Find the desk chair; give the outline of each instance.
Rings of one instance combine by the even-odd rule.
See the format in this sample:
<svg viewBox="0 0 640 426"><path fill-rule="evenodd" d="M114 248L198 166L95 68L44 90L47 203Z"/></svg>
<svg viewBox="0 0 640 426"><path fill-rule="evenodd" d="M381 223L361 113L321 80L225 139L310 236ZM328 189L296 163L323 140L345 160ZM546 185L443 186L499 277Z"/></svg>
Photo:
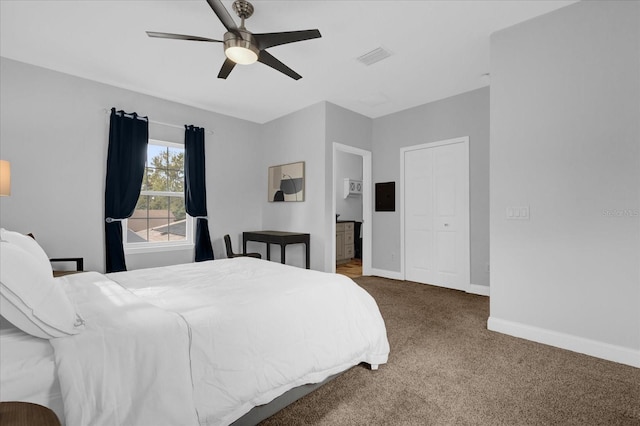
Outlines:
<svg viewBox="0 0 640 426"><path fill-rule="evenodd" d="M231 243L230 237L227 233L227 235L224 235L224 239L226 250L227 258L244 257L252 257L256 258L261 259L261 254L259 253L241 253L235 254L233 251Z"/></svg>

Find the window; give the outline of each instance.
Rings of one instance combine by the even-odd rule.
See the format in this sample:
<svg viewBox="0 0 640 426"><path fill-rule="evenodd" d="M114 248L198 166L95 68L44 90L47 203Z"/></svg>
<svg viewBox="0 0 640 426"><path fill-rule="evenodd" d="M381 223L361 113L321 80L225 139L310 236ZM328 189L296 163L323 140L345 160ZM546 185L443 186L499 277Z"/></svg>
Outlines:
<svg viewBox="0 0 640 426"><path fill-rule="evenodd" d="M145 251L157 249L170 249L179 246L192 246L192 218L186 214L184 196L184 145L176 143L150 139L148 144L146 161L140 196L133 214L123 227L125 251L134 251L138 249Z"/></svg>

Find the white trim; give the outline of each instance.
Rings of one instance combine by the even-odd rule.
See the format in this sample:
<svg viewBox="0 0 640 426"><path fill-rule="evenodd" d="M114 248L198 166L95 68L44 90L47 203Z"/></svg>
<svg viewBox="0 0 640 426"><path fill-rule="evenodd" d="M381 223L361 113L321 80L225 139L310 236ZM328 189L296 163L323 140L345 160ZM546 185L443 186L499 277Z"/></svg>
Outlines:
<svg viewBox="0 0 640 426"><path fill-rule="evenodd" d="M487 328L490 330L548 345L568 350L635 367L640 368L640 350L636 350L629 348L593 340L555 331L532 326L516 322L490 317L487 322Z"/></svg>
<svg viewBox="0 0 640 426"><path fill-rule="evenodd" d="M184 192L159 191L149 190L141 190L140 192L140 196L152 196L169 197L180 198L184 199Z"/></svg>
<svg viewBox="0 0 640 426"><path fill-rule="evenodd" d="M183 250L191 250L195 247L193 242L176 242L174 243L129 243L124 249L125 254L151 253L156 252L174 251Z"/></svg>
<svg viewBox="0 0 640 426"><path fill-rule="evenodd" d="M470 284L467 290L467 294L468 293L484 296L490 296L490 288L489 286L473 284Z"/></svg>
<svg viewBox="0 0 640 426"><path fill-rule="evenodd" d="M336 142L333 142L332 175L332 198L331 235L329 239L331 242L330 253L331 264L329 271L335 273L336 263L336 223L335 219L336 209L336 201L337 191L342 190L342 185L336 185L336 157L338 152L350 153L362 157L363 168L362 191L363 218L362 229L363 240L362 249L362 262L363 275L372 275L372 200L372 152Z"/></svg>
<svg viewBox="0 0 640 426"><path fill-rule="evenodd" d="M450 139L427 143L400 148L400 204L399 208L400 218L400 268L401 280L405 280L405 221L404 214L405 192L405 153L411 151L459 143L463 143L466 148L466 167L469 172L469 178L470 180L469 161L469 136ZM471 266L470 262L471 258L470 229L470 222L467 227L469 242L468 246L469 250L469 263L467 271L468 272L463 290L471 293ZM468 215L470 221L470 199L468 205L469 210ZM468 190L470 198L470 182L468 182Z"/></svg>
<svg viewBox="0 0 640 426"><path fill-rule="evenodd" d="M150 139L152 138L148 139L148 144L153 145L157 145L161 146L179 148L184 149L185 147L184 143L160 140L156 139Z"/></svg>
<svg viewBox="0 0 640 426"><path fill-rule="evenodd" d="M364 274L364 272L363 271L363 275L368 275L375 276L392 279L402 281L404 281L403 277L401 273L396 271L392 271L380 269L377 269L371 268L368 274Z"/></svg>
<svg viewBox="0 0 640 426"><path fill-rule="evenodd" d="M174 242L152 242L152 241L132 243L128 242L128 219L122 219L122 234L123 248L125 253L138 253L166 251L186 249L188 245L192 248L195 247L194 236L195 218L187 214L186 213L185 222L186 220L185 239Z"/></svg>
<svg viewBox="0 0 640 426"><path fill-rule="evenodd" d="M397 280L405 282L409 282L405 280L400 272L378 269L372 269L368 275L375 276ZM474 284L470 284L470 285L466 292L470 294L473 294L490 297L490 287L488 286ZM417 283L423 285L431 285L429 284L425 284ZM432 287L438 287L437 285Z"/></svg>

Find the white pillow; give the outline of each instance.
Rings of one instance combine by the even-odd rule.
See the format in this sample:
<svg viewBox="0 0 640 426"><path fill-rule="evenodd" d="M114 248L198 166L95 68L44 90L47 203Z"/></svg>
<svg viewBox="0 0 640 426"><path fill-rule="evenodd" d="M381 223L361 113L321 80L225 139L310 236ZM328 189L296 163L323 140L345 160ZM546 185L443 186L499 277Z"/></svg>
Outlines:
<svg viewBox="0 0 640 426"><path fill-rule="evenodd" d="M32 255L38 261L38 266L47 270L52 274L52 267L47 255L35 239L23 234L14 231L10 231L2 228L0 230L0 240L6 241L16 245Z"/></svg>
<svg viewBox="0 0 640 426"><path fill-rule="evenodd" d="M61 286L57 285L50 271L45 270L32 255L17 245L6 241L0 241L0 314L14 325L27 333L43 338L61 337L79 333L84 327L84 321L76 312L74 307Z"/></svg>

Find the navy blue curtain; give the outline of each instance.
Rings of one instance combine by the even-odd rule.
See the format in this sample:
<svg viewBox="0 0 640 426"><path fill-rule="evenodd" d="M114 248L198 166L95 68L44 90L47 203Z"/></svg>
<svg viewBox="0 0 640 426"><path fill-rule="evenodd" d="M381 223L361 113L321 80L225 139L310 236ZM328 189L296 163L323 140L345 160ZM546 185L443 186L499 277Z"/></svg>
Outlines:
<svg viewBox="0 0 640 426"><path fill-rule="evenodd" d="M123 247L121 220L130 217L133 213L140 193L146 158L148 139L148 118L139 116L135 113L130 114L111 108L105 195L105 233L106 255L106 272L126 271L126 266Z"/></svg>
<svg viewBox="0 0 640 426"><path fill-rule="evenodd" d="M196 218L195 251L195 261L198 262L214 259L213 251L210 239L208 225L206 201L205 156L205 132L204 128L195 127L191 125L185 126L185 202L186 212L191 216Z"/></svg>

